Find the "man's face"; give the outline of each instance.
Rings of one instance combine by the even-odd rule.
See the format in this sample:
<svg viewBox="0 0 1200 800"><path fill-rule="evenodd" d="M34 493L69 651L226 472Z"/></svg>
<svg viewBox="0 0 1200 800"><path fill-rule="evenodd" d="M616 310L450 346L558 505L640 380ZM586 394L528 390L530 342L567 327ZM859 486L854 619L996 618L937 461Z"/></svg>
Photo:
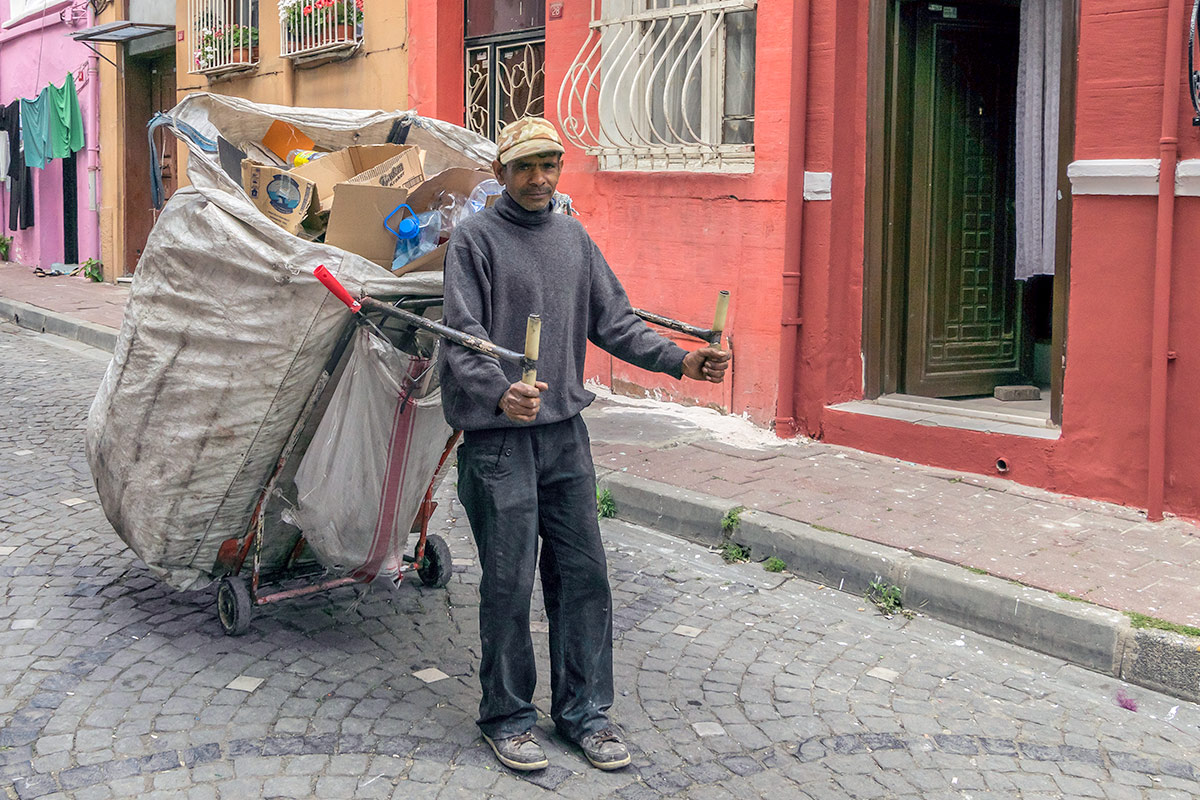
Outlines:
<svg viewBox="0 0 1200 800"><path fill-rule="evenodd" d="M512 198L525 209L529 211L539 211L546 208L552 198L561 175L562 163L562 153L548 152L515 159L503 166L497 161L493 162L493 170L498 182L504 186Z"/></svg>

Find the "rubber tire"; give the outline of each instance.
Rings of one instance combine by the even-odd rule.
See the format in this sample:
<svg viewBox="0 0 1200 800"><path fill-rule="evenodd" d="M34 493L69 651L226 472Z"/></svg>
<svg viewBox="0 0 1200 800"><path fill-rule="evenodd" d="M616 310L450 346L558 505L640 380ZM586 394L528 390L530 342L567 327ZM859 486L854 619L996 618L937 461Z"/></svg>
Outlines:
<svg viewBox="0 0 1200 800"><path fill-rule="evenodd" d="M219 621L225 634L231 636L243 635L249 628L252 609L250 593L245 581L236 577L227 576L221 579L217 595L217 608Z"/></svg>
<svg viewBox="0 0 1200 800"><path fill-rule="evenodd" d="M444 587L449 583L452 573L452 558L448 545L441 536L434 534L429 534L426 539L423 565L417 569L418 574L424 585L436 588Z"/></svg>

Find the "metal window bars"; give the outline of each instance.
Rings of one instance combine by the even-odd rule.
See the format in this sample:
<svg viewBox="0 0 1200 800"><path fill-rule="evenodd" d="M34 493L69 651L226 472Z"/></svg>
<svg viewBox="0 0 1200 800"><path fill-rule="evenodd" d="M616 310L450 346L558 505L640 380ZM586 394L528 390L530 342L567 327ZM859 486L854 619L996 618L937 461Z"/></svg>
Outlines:
<svg viewBox="0 0 1200 800"><path fill-rule="evenodd" d="M544 112L545 78L545 38L539 31L533 34L523 32L515 37L510 35L477 44L469 43L466 49L466 128L493 140L504 125L526 116L542 116Z"/></svg>
<svg viewBox="0 0 1200 800"><path fill-rule="evenodd" d="M353 50L361 44L363 34L364 0L279 0L279 8L281 39L281 57L300 57L346 50Z"/></svg>
<svg viewBox="0 0 1200 800"><path fill-rule="evenodd" d="M592 20L589 33L563 80L558 97L558 113L565 137L588 153L599 157L601 170L642 170L749 171L753 169L753 69L755 0L592 0Z"/></svg>
<svg viewBox="0 0 1200 800"><path fill-rule="evenodd" d="M188 44L191 55L189 72L195 74L212 74L251 68L259 62L258 0L188 0Z"/></svg>

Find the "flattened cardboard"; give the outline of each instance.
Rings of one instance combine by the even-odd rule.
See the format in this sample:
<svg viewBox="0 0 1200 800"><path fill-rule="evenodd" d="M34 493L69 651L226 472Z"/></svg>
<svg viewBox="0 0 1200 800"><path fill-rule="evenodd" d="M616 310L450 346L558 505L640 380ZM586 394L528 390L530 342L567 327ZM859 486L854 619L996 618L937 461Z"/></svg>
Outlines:
<svg viewBox="0 0 1200 800"><path fill-rule="evenodd" d="M398 205L405 202L408 193L402 189L368 184L338 183L334 191L334 198L325 240L326 244L332 245L364 257L384 267L390 268L396 247L396 237L384 228L383 221Z"/></svg>
<svg viewBox="0 0 1200 800"><path fill-rule="evenodd" d="M315 184L306 179L290 174L288 170L278 167L259 164L246 159L242 164L242 184L253 203L269 218L291 233L296 234L313 205L315 194Z"/></svg>
<svg viewBox="0 0 1200 800"><path fill-rule="evenodd" d="M442 271L444 267L444 262L448 244L441 244L432 251L409 262L402 267L393 271L393 274L399 276L414 272L433 271Z"/></svg>
<svg viewBox="0 0 1200 800"><path fill-rule="evenodd" d="M301 176L316 184L321 210L328 211L332 205L335 186L407 153L413 153L412 158L416 159L416 148L392 144L356 145L323 156L293 169L292 174Z"/></svg>
<svg viewBox="0 0 1200 800"><path fill-rule="evenodd" d="M478 184L495 176L490 172L466 168L450 168L428 179L411 192L407 201L417 213L429 210L437 205L439 198L448 193L467 198Z"/></svg>

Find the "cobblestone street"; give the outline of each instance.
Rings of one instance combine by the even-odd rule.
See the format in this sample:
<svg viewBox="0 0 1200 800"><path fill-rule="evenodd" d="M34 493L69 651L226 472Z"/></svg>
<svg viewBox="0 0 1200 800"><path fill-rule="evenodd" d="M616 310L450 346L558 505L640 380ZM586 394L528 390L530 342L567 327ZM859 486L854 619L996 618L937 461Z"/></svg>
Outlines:
<svg viewBox="0 0 1200 800"><path fill-rule="evenodd" d="M862 599L745 563L730 566L705 548L620 522L604 524L615 603L617 699L613 714L633 749L633 766L611 774L595 770L544 721L539 738L548 746L551 768L525 778L498 766L476 732L477 570L468 529L454 498L453 474L444 482L436 528L451 544L456 574L445 590L406 580L396 592L341 590L257 609L246 636L225 637L215 614L215 589L183 594L157 582L113 533L97 501L84 454L83 433L87 410L109 357L104 352L0 323L0 564L5 599L0 610L0 787L11 798L552 798L865 798L1192 798L1200 795L1200 708L925 618L884 617ZM532 625L542 670L538 707L549 709L545 618L538 614Z"/></svg>

